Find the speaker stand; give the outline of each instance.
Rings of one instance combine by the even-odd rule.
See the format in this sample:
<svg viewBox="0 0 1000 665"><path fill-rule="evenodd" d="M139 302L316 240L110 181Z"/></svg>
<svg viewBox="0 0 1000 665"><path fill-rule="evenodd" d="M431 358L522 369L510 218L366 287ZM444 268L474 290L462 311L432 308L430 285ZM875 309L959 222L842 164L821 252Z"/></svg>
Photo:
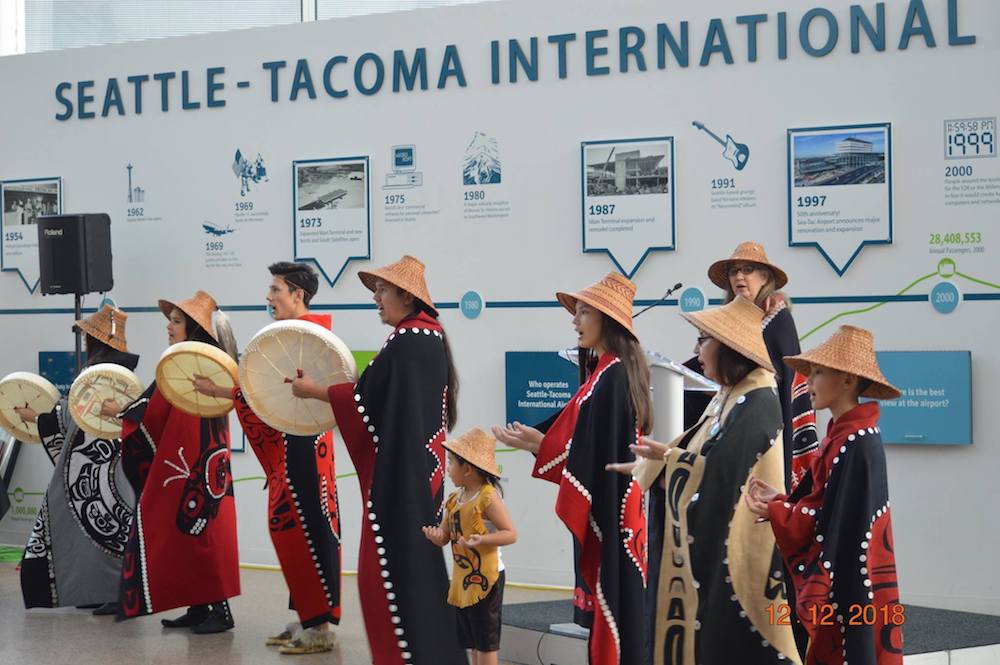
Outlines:
<svg viewBox="0 0 1000 665"><path fill-rule="evenodd" d="M79 328L74 325L75 337L75 374L78 375L81 370L82 340L82 334ZM82 304L82 296L78 293L74 295L74 322L82 318L82 314L81 310Z"/></svg>

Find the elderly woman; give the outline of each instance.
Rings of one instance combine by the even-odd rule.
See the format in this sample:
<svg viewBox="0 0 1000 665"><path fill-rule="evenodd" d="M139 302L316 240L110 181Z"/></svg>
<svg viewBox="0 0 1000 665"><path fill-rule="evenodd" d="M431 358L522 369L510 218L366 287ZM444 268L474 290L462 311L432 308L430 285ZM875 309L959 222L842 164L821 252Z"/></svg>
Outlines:
<svg viewBox="0 0 1000 665"><path fill-rule="evenodd" d="M633 449L641 459L636 465L618 464L608 468L633 474L645 490L657 482L666 488L667 506L655 606L646 608L653 618L654 662L658 665L757 665L799 662L791 628L768 619L784 600L781 562L775 547L775 538L766 524L759 523L741 499L751 475L780 485L783 478L781 441L782 420L771 363L761 333L762 310L741 295L721 308L681 315L700 330L696 350L706 376L722 386L697 424L667 445L644 437Z"/></svg>
<svg viewBox="0 0 1000 665"><path fill-rule="evenodd" d="M465 652L459 647L453 608L447 604L448 577L442 551L424 537L421 527L441 523L445 461L443 443L456 418L457 379L448 342L424 280L424 264L410 255L393 264L358 275L364 285L372 291L381 321L394 329L357 383L319 386L306 374L291 383L294 395L329 401L358 475L364 504L358 574L362 611L374 665L455 665L468 663Z"/></svg>
<svg viewBox="0 0 1000 665"><path fill-rule="evenodd" d="M730 302L738 295L752 301L765 312L762 324L763 337L770 361L775 370L778 395L783 419L783 444L785 472L785 485L791 490L809 467L811 458L818 449L815 417L804 376L797 373L783 362L783 357L796 355L801 351L797 332L788 297L780 291L788 282L787 274L768 259L763 246L755 242L741 242L729 258L713 262L708 271L709 280L724 291L724 303Z"/></svg>

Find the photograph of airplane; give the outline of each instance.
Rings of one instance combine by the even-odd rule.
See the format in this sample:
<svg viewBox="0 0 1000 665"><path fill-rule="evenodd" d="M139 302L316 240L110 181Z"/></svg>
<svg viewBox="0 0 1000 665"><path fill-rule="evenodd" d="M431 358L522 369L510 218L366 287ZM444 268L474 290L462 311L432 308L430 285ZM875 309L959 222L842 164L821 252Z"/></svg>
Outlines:
<svg viewBox="0 0 1000 665"><path fill-rule="evenodd" d="M365 162L331 160L327 162L312 163L296 165L296 206L298 211L304 211L336 208L342 209L365 208L366 202Z"/></svg>

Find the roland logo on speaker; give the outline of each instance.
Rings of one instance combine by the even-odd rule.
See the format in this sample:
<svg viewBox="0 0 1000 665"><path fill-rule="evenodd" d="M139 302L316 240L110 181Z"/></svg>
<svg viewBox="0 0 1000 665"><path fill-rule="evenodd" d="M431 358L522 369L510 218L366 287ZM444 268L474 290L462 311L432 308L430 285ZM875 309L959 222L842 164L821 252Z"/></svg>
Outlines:
<svg viewBox="0 0 1000 665"><path fill-rule="evenodd" d="M95 292L107 292L113 288L110 219L107 214L63 214L37 217L40 282L42 294L83 294Z"/></svg>

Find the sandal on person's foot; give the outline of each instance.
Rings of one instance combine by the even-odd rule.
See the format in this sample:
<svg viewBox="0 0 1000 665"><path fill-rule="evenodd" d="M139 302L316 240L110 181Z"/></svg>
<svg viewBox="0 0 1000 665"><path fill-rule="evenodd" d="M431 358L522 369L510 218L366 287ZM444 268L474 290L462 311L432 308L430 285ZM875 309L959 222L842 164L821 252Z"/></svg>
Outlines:
<svg viewBox="0 0 1000 665"><path fill-rule="evenodd" d="M336 646L337 640L336 636L332 630L323 631L313 628L298 630L291 640L279 649L280 654L297 655L320 653L330 651Z"/></svg>
<svg viewBox="0 0 1000 665"><path fill-rule="evenodd" d="M190 607L185 614L175 619L161 619L161 624L167 628L191 628L201 623L207 619L210 609L208 605L199 605Z"/></svg>
<svg viewBox="0 0 1000 665"><path fill-rule="evenodd" d="M297 621L287 624L284 630L277 634L267 637L265 642L266 646L281 646L292 640L295 632L301 630L301 626Z"/></svg>

